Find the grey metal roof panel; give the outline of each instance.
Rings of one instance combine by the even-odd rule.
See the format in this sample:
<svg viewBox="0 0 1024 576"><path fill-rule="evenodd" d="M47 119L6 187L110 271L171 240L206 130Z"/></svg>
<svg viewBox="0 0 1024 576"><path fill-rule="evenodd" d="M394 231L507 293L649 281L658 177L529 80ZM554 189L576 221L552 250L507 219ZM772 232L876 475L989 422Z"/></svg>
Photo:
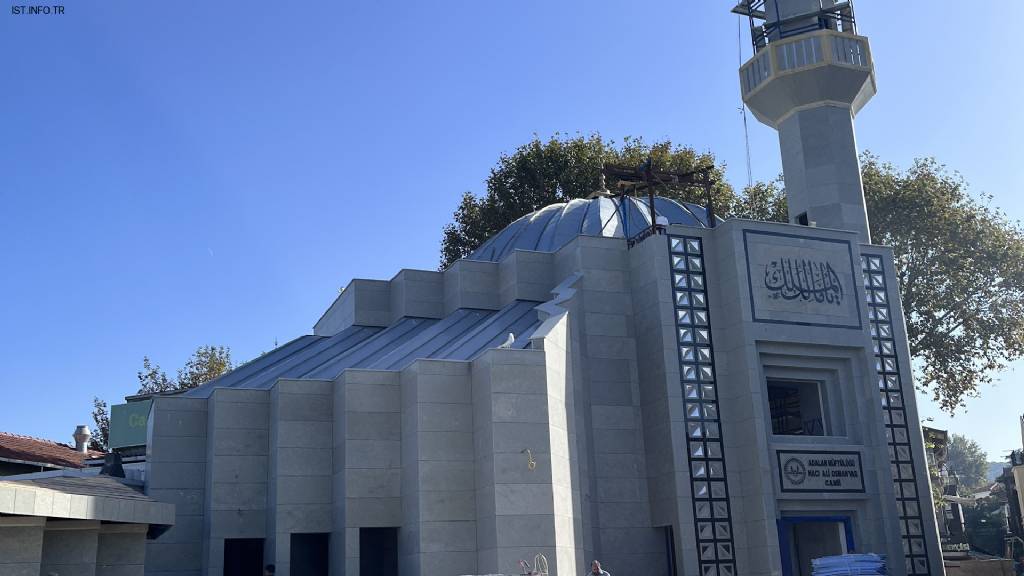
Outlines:
<svg viewBox="0 0 1024 576"><path fill-rule="evenodd" d="M440 321L436 319L406 317L399 320L351 350L318 366L304 374L304 378L331 379L337 378L345 369L355 367L367 367L381 357Z"/></svg>
<svg viewBox="0 0 1024 576"><path fill-rule="evenodd" d="M330 337L303 336L269 352L215 380L184 393L188 397L209 398L215 388L270 389L281 378L335 379L347 368L361 368L387 370L401 370L419 358L471 360L484 351L502 344L510 332L517 336L512 347L521 348L528 346L530 336L540 323L536 310L537 302L515 301L500 310L460 309L441 319L405 317L386 328L352 326Z"/></svg>
<svg viewBox="0 0 1024 576"><path fill-rule="evenodd" d="M212 389L220 387L235 387L240 383L297 352L326 338L313 335L304 335L290 341L256 358L237 367L233 370L211 381L185 392L184 395L190 397L208 397Z"/></svg>
<svg viewBox="0 0 1024 576"><path fill-rule="evenodd" d="M432 354L430 358L461 360L471 360L487 349L497 347L507 339L509 333L514 334L517 342L521 341L528 328L537 321L536 302L526 301L515 301L477 325L475 329L464 334Z"/></svg>
<svg viewBox="0 0 1024 576"><path fill-rule="evenodd" d="M459 309L426 330L384 354L365 367L375 369L401 370L419 358L429 358L435 352L488 318L496 311L472 309Z"/></svg>
<svg viewBox="0 0 1024 576"><path fill-rule="evenodd" d="M214 388L270 389L279 378L302 377L301 367L312 359L341 354L382 330L375 327L352 326L330 337L312 336L304 336L290 342L210 382L185 393L188 397L209 397Z"/></svg>

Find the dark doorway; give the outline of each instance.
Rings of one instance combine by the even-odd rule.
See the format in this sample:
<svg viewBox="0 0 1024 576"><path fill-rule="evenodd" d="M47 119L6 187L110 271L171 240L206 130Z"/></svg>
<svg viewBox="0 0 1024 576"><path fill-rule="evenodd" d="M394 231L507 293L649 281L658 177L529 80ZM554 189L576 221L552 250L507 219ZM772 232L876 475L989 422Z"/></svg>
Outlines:
<svg viewBox="0 0 1024 576"><path fill-rule="evenodd" d="M329 553L330 533L292 533L291 538L290 557L291 573L304 576L329 576Z"/></svg>
<svg viewBox="0 0 1024 576"><path fill-rule="evenodd" d="M852 521L849 516L801 516L799 517L784 517L778 520L782 569L783 576L812 576L811 559L854 552Z"/></svg>
<svg viewBox="0 0 1024 576"><path fill-rule="evenodd" d="M263 564L264 539L224 539L224 576L249 576L255 574L262 574Z"/></svg>
<svg viewBox="0 0 1024 576"><path fill-rule="evenodd" d="M389 527L387 528L360 528L359 537L360 561L360 576L398 576L398 528Z"/></svg>

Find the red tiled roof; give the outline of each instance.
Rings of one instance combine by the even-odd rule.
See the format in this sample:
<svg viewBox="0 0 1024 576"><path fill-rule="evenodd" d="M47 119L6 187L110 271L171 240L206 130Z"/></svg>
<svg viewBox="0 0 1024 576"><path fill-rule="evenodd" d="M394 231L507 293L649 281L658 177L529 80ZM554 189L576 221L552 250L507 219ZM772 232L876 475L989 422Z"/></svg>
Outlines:
<svg viewBox="0 0 1024 576"><path fill-rule="evenodd" d="M0 432L0 459L14 460L47 466L81 468L85 458L102 458L105 453L91 450L86 454L77 452L72 446L48 440L3 432Z"/></svg>

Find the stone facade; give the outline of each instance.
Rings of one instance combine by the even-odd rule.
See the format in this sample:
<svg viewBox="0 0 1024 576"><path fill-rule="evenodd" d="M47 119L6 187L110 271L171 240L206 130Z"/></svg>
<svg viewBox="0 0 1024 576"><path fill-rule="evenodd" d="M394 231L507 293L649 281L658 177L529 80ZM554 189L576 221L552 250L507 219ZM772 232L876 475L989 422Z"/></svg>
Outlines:
<svg viewBox="0 0 1024 576"><path fill-rule="evenodd" d="M794 574L793 540L810 543L808 526L837 531L839 546L888 555L891 574L924 573L941 563L928 486L921 435L910 380L906 335L887 248L859 244L856 233L730 219L713 229L672 225L629 250L622 238L579 236L553 254L516 250L499 262L460 261L445 273L404 270L389 282L355 280L317 323L317 339L289 344L306 352L276 352L238 369L249 375L229 384L215 382L199 395L159 396L154 401L147 457L148 495L177 505L176 527L148 545L147 575L221 575L236 543L253 540L279 574L290 574L312 552L296 549L296 535L326 534L329 574L355 576L380 562L401 575L519 573L518 560L545 554L552 574L579 574L597 557L611 572L662 575ZM795 435L779 433L767 382L814 382L816 425ZM537 320L507 348L498 347L497 317L523 301ZM341 365L326 350L356 325L371 333L341 355L354 360L329 379L321 366ZM453 352L489 329L488 344L469 357ZM447 326L444 338L403 327L413 321ZM256 378L300 363L308 377Z"/></svg>

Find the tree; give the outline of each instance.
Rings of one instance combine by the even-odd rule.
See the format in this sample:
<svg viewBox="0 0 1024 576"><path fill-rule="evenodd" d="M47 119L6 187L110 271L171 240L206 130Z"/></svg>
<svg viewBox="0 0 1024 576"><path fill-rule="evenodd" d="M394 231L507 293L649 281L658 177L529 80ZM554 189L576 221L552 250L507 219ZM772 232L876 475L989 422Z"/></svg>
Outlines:
<svg viewBox="0 0 1024 576"><path fill-rule="evenodd" d="M159 365L154 365L146 355L143 359L143 369L136 374L140 384L138 394L153 394L194 388L211 380L233 369L230 348L209 345L198 347L186 362L185 366L177 371L177 380L169 378Z"/></svg>
<svg viewBox="0 0 1024 576"><path fill-rule="evenodd" d="M929 392L945 411L952 413L1008 363L1024 356L1024 231L1000 211L989 206L990 197L971 196L962 178L931 159L919 159L904 173L867 152L861 158L865 197L874 243L892 246L918 388ZM620 145L595 135L567 137L556 135L546 141L536 138L509 154L502 154L488 176L483 197L465 192L451 222L443 228L441 270L468 254L515 219L547 205L587 196L599 188L601 163L637 165L650 156L656 169L688 170L701 166L714 166L713 202L718 216L787 222L783 182L759 183L737 193L726 182L712 155L663 141L649 144L638 138L626 138ZM659 195L704 205L703 190L667 186L658 190Z"/></svg>
<svg viewBox="0 0 1024 576"><path fill-rule="evenodd" d="M92 415L94 423L94 427L90 440L89 449L97 451L106 452L109 445L109 418L108 407L106 403L97 397L94 397Z"/></svg>
<svg viewBox="0 0 1024 576"><path fill-rule="evenodd" d="M586 197L601 187L601 167L605 164L638 166L649 157L655 170L687 171L711 166L714 183L711 194L715 212L719 216L786 217L781 190L773 184L760 184L749 194L737 195L725 180L722 166L716 164L713 155L673 144L669 139L649 144L639 138L625 138L620 146L597 135L565 137L557 134L545 142L536 137L510 154L502 154L486 181L486 193L482 198L466 191L453 217L453 222L444 227L440 269L446 268L455 261L469 254L486 240L523 215L548 205ZM658 195L682 201L705 205L704 190L698 187L668 184L658 188ZM605 182L608 189L614 189L618 181L613 178Z"/></svg>
<svg viewBox="0 0 1024 576"><path fill-rule="evenodd" d="M967 185L959 174L951 174L933 159L918 159L905 173L869 154L862 155L863 180L873 243L892 246L910 345L915 361L917 387L931 391L935 400L949 413L962 406L965 398L976 394L979 386L991 382L993 374L1024 354L1024 234L1018 224L1010 221L1003 212L989 206L990 196L977 198L967 192Z"/></svg>
<svg viewBox="0 0 1024 576"><path fill-rule="evenodd" d="M167 377L166 373L162 371L158 365L152 365L148 356L144 356L143 361L143 369L136 374L140 383L138 394L152 394L170 391L176 389L176 383Z"/></svg>
<svg viewBox="0 0 1024 576"><path fill-rule="evenodd" d="M220 346L210 346L200 346L187 361L184 367L177 371L177 389L190 389L205 383L233 369L230 349Z"/></svg>
<svg viewBox="0 0 1024 576"><path fill-rule="evenodd" d="M957 476L958 484L968 492L972 492L983 487L988 484L987 477L987 455L975 441L964 436L955 433L950 435L947 452L946 470L948 474Z"/></svg>

